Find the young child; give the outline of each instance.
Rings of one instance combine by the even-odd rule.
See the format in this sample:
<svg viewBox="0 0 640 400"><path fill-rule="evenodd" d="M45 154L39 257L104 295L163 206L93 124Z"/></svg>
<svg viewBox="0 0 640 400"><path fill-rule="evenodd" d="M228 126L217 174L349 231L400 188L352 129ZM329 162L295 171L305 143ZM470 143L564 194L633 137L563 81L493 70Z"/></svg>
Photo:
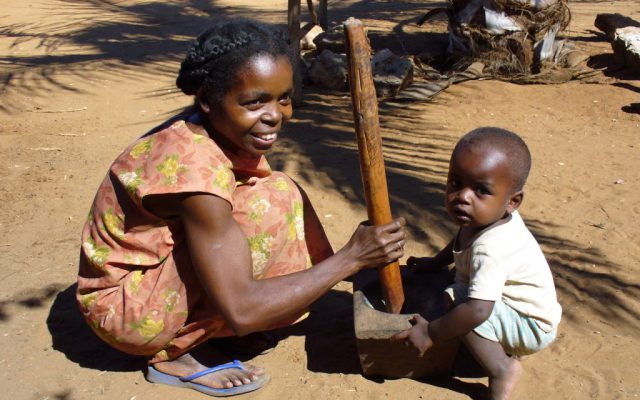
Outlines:
<svg viewBox="0 0 640 400"><path fill-rule="evenodd" d="M439 269L455 261L455 283L445 290L446 315L430 322L416 314L413 328L397 334L394 338L416 347L422 356L435 342L454 337L461 337L467 347L489 376L490 399L506 399L510 397L521 372L520 356L532 354L548 346L555 338L562 311L557 299L551 271L538 244L523 222L517 210L524 198L523 188L531 166L530 152L522 139L512 132L500 128L486 127L471 131L458 142L451 156L447 181L445 203L448 214L460 227L455 238L433 258L410 258L407 263L417 269Z"/></svg>
<svg viewBox="0 0 640 400"><path fill-rule="evenodd" d="M292 117L293 69L291 47L284 32L273 25L249 20L222 18L194 41L181 65L176 85L186 94L194 96L194 106L133 142L115 160L97 192L82 234L77 299L85 319L100 338L121 351L150 357L146 380L195 390L214 396L236 395L259 389L270 380L264 369L231 360L238 353L217 351L206 341L229 336L241 336L291 324L304 316L309 305L339 282L364 268L385 265L403 256L403 218L381 227L360 225L346 245L334 254L317 216L303 190L284 173L271 170L265 156L276 143L282 126Z"/></svg>

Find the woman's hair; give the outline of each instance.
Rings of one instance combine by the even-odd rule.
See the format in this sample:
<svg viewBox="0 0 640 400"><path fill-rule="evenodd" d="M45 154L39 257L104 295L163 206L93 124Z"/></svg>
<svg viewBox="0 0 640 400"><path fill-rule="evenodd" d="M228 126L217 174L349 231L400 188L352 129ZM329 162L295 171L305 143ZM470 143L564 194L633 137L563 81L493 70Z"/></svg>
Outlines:
<svg viewBox="0 0 640 400"><path fill-rule="evenodd" d="M271 24L246 19L234 18L216 23L200 34L190 47L183 61L175 84L187 95L201 95L203 100L211 104L218 104L230 87L235 84L238 72L251 58L261 55L268 55L274 57L285 56L293 66L293 56L288 35L281 29Z"/></svg>

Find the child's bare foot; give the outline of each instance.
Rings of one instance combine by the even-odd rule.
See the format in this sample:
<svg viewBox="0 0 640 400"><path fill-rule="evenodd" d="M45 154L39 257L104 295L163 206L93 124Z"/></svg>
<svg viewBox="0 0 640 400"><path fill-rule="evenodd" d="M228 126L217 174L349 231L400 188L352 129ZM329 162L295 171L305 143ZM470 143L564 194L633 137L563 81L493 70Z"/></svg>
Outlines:
<svg viewBox="0 0 640 400"><path fill-rule="evenodd" d="M520 361L515 358L510 358L508 362L505 364L504 369L498 377L489 377L489 398L492 400L506 400L510 398L520 376L522 371L522 367Z"/></svg>
<svg viewBox="0 0 640 400"><path fill-rule="evenodd" d="M221 389L237 387L250 383L259 379L265 372L262 368L245 364L246 370L235 368L224 369L198 378L193 380L193 382L213 388ZM209 368L197 361L194 357L187 353L174 360L155 363L153 366L156 370L169 375L179 377L185 377Z"/></svg>

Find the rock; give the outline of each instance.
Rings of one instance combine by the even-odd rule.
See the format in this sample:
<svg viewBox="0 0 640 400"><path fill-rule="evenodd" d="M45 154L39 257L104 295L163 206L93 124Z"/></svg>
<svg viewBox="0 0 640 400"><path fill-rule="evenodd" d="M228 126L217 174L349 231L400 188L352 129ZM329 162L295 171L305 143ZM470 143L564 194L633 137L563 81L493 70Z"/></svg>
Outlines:
<svg viewBox="0 0 640 400"><path fill-rule="evenodd" d="M611 41L613 41L615 37L615 31L620 28L629 27L640 27L640 22L636 21L631 18L618 13L613 14L609 13L603 13L597 15L594 24L597 28L604 32L607 37Z"/></svg>
<svg viewBox="0 0 640 400"><path fill-rule="evenodd" d="M313 42L315 45L318 52L321 52L325 50L329 50L334 53L346 53L344 33L340 31L336 30L332 31L323 32L316 36Z"/></svg>
<svg viewBox="0 0 640 400"><path fill-rule="evenodd" d="M345 90L347 85L347 58L345 54L337 54L329 50L324 49L313 62L309 70L309 78L315 85L335 90Z"/></svg>
<svg viewBox="0 0 640 400"><path fill-rule="evenodd" d="M300 43L301 50L315 50L316 46L314 40L318 35L324 32L322 28L318 25L313 25L304 35L301 40Z"/></svg>
<svg viewBox="0 0 640 400"><path fill-rule="evenodd" d="M626 27L622 28L616 29L614 38L612 45L614 52L614 57L617 62L624 64L627 68L640 73L640 27Z"/></svg>
<svg viewBox="0 0 640 400"><path fill-rule="evenodd" d="M413 79L413 65L411 61L405 58L400 57L394 54L388 49L384 49L375 53L371 61L374 84L376 88L376 93L378 97L392 97L398 94L398 92L412 83Z"/></svg>

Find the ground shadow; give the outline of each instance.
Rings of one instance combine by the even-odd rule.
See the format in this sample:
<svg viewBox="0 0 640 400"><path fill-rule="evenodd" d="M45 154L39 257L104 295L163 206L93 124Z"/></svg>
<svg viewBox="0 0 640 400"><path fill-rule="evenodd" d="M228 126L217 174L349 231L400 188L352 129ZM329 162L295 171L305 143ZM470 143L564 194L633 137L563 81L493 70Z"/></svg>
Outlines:
<svg viewBox="0 0 640 400"><path fill-rule="evenodd" d="M9 52L0 56L0 64L6 66L0 76L0 90L10 91L37 98L45 98L51 90L62 90L72 93L84 93L83 89L67 84L69 76L79 77L88 82L100 80L107 74L110 80L151 74L174 76L190 42L215 19L232 17L259 15L262 19L273 20L286 27L286 9L282 13L284 20L271 11L251 9L241 6L218 6L216 1L200 0L160 1L124 3L107 0L49 0L43 8L52 18L45 17L31 23L17 23L0 28L0 36L10 40ZM14 50L25 45L33 46L39 50L35 55L22 55ZM6 103L0 104L0 111L11 113L20 111L21 104L10 104Z"/></svg>
<svg viewBox="0 0 640 400"><path fill-rule="evenodd" d="M408 219L407 229L414 239L427 246L432 255L439 251L438 243L454 234L456 228L449 220L443 207L444 185L449 155L457 137L441 130L443 121L432 120L426 111L430 105L408 105L399 108L380 105L379 113L389 192L393 214ZM295 151L304 154L308 164L301 166L299 174L302 186L306 184L319 185L338 192L352 204L366 208L362 190L358 156L349 98L343 95L321 92L311 88L305 94L303 108L296 110L296 119L290 124L286 140L290 142L286 150L277 150L270 158L277 169L287 165L287 151ZM622 323L628 326L639 326L640 315L626 299L630 293L637 299L640 295L639 285L619 277L616 273L622 267L609 260L605 252L555 234L557 226L549 221L526 219L526 223L543 248L555 277L561 301L578 302L592 310L601 318L609 323ZM566 311L565 319L579 323L580 316ZM325 173L322 180L318 180L318 172ZM584 266L598 265L597 271Z"/></svg>
<svg viewBox="0 0 640 400"><path fill-rule="evenodd" d="M591 56L587 63L587 66L595 70L602 70L605 76L622 80L636 80L640 78L640 74L627 67L615 58L613 53L605 53Z"/></svg>
<svg viewBox="0 0 640 400"><path fill-rule="evenodd" d="M31 289L9 299L0 301L0 322L8 322L11 318L11 313L9 310L10 307L18 307L30 309L44 307L46 302L56 295L62 288L62 285L58 284L51 284L43 288Z"/></svg>
<svg viewBox="0 0 640 400"><path fill-rule="evenodd" d="M275 331L280 339L290 336L305 336L305 350L307 354L308 369L314 372L352 374L360 374L361 370L356 345L353 318L353 298L350 292L331 290L310 306L310 314L308 318L298 324Z"/></svg>
<svg viewBox="0 0 640 400"><path fill-rule="evenodd" d="M87 324L79 311L75 296L77 284L73 284L64 290L58 293L51 307L47 321L47 326L52 337L52 345L53 349L61 352L71 361L83 367L103 371L138 371L146 369L146 358L138 357L123 353L111 347L97 337Z"/></svg>

